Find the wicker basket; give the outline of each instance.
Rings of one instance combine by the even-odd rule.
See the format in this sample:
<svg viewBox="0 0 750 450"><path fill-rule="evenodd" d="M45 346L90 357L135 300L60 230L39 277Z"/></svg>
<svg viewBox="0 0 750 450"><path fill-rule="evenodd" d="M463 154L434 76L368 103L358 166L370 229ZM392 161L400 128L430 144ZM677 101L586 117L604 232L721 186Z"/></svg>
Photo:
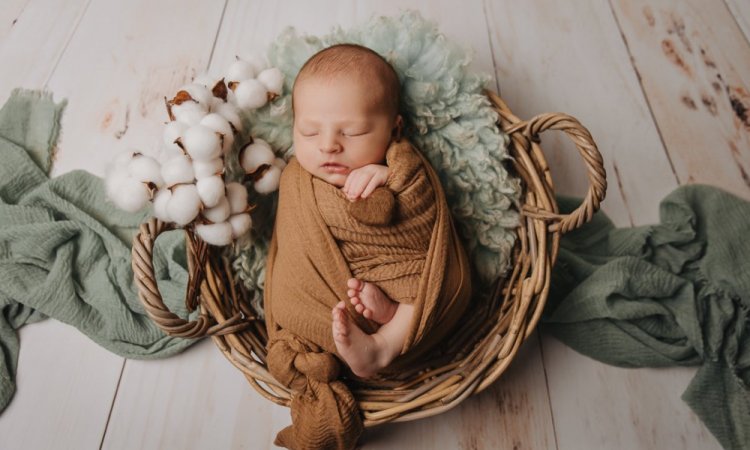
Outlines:
<svg viewBox="0 0 750 450"><path fill-rule="evenodd" d="M556 260L560 235L589 221L606 193L606 178L602 159L590 134L576 119L564 114L543 114L523 122L513 114L497 94L485 92L500 116L499 125L510 137L514 168L523 185L521 220L513 256L513 269L509 277L495 282L490 302L478 306L456 335L450 337L440 351L396 378L351 379L348 383L359 405L365 427L393 421L407 421L436 415L452 408L469 396L485 389L505 371L523 342L533 331L541 316L549 292L551 269ZM186 231L190 280L185 304L190 312L200 307L200 315L196 321L187 321L170 312L163 303L154 278L151 250L158 235L172 227L153 218L142 225L133 242L132 263L140 298L152 320L169 335L187 338L198 338L209 335L230 362L240 369L253 387L266 398L280 405L289 406L292 392L275 380L266 367L266 325L246 303L244 287L233 278L229 262L213 252L189 230ZM590 185L583 203L570 215L559 215L550 172L539 145L539 133L547 129L562 130L573 140L586 164Z"/></svg>

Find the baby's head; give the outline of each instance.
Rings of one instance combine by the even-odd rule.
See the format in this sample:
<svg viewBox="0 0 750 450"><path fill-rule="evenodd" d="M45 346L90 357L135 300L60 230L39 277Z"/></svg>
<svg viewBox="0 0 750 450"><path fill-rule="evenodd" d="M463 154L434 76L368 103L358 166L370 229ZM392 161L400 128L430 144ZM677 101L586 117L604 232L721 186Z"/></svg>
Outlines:
<svg viewBox="0 0 750 450"><path fill-rule="evenodd" d="M350 171L366 165L384 163L386 150L393 139L400 134L402 119L398 112L400 86L396 72L381 56L368 48L352 44L340 44L325 49L315 54L304 64L295 81L292 94L294 115L293 134L295 156L302 167L315 176L339 187L343 186Z"/></svg>

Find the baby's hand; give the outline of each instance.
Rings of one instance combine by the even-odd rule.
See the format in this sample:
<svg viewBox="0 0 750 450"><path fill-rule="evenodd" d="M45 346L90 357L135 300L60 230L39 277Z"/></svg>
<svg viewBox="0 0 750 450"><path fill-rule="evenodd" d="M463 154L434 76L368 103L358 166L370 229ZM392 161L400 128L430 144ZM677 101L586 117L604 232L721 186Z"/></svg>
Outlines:
<svg viewBox="0 0 750 450"><path fill-rule="evenodd" d="M353 170L348 175L342 190L351 201L355 200L359 197L364 198L368 197L376 188L385 184L388 176L388 167L384 165L374 164L370 164Z"/></svg>

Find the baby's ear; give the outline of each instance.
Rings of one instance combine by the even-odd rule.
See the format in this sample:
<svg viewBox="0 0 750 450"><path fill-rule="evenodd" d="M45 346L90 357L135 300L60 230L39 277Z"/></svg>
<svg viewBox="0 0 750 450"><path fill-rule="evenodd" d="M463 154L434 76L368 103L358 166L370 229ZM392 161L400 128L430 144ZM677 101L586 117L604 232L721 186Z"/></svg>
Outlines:
<svg viewBox="0 0 750 450"><path fill-rule="evenodd" d="M397 115L395 120L395 124L392 131L392 137L393 137L395 141L400 141L402 135L403 123L403 119L401 115Z"/></svg>

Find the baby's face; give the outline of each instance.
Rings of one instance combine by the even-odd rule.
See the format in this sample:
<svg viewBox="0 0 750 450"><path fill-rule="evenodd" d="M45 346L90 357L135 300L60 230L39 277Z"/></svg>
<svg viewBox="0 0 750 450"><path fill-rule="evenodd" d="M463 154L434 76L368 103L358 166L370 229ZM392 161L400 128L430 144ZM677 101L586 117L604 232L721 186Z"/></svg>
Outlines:
<svg viewBox="0 0 750 450"><path fill-rule="evenodd" d="M379 95L355 77L338 76L329 79L313 76L297 83L294 93L294 116L293 135L295 155L301 166L313 175L338 187L343 186L349 173L353 170L369 164L383 164L397 119L390 116L379 101Z"/></svg>

